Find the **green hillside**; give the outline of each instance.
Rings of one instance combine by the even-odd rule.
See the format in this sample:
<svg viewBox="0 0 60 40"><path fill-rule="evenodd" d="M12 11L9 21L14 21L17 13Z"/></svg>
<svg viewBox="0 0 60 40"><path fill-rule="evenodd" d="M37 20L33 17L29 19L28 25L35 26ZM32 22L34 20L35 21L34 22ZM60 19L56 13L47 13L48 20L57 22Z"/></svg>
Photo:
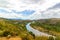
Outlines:
<svg viewBox="0 0 60 40"><path fill-rule="evenodd" d="M26 24L33 21L29 20L16 20L6 19L0 18L0 38L3 37L8 37L8 38L17 36L21 38L23 40L54 40L51 36L50 38L43 36L35 36L32 32L28 32L26 28ZM57 37L56 40L60 40L60 20L52 20L48 19L50 20L35 20L35 22L31 24L32 27L42 32L43 32L53 35Z"/></svg>
<svg viewBox="0 0 60 40"><path fill-rule="evenodd" d="M28 37L29 36L33 38L33 37L26 29L25 25L29 22L31 21L26 20L28 21L20 20L11 20L0 18L0 37L7 37L9 35L12 37L17 36L21 37L23 40L26 40Z"/></svg>
<svg viewBox="0 0 60 40"><path fill-rule="evenodd" d="M60 19L54 19L56 18L52 19L47 19L35 20L35 22L31 24L32 27L42 32L44 32L57 37L57 40L60 40Z"/></svg>

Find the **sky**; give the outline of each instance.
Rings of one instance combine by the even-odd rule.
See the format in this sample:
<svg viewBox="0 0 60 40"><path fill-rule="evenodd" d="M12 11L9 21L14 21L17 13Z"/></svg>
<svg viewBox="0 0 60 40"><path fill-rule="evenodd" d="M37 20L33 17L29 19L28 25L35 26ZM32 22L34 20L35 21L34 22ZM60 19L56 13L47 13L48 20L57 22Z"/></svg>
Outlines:
<svg viewBox="0 0 60 40"><path fill-rule="evenodd" d="M40 19L53 18L60 18L59 14L60 16L60 5L59 7L60 3L60 0L0 0L0 17L2 18L15 19L28 19L33 20Z"/></svg>

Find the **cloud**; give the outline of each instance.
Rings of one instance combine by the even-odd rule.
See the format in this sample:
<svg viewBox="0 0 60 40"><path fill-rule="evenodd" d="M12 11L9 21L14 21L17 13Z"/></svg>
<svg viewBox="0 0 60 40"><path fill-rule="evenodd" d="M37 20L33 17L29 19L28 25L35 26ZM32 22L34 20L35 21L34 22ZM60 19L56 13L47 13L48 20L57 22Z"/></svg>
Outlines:
<svg viewBox="0 0 60 40"><path fill-rule="evenodd" d="M35 20L39 19L43 19L54 18L60 18L60 13L59 2L58 5L56 3L53 7L52 6L50 10L49 7L47 10L43 11L38 11L35 13L31 15L30 14L30 18L33 18L31 20L35 19ZM57 6L56 7L56 5L57 5Z"/></svg>
<svg viewBox="0 0 60 40"><path fill-rule="evenodd" d="M60 18L60 8L56 8L48 10L41 14L42 16L42 18Z"/></svg>
<svg viewBox="0 0 60 40"><path fill-rule="evenodd" d="M7 7L9 4L10 3L6 1L8 0L0 0L0 7Z"/></svg>
<svg viewBox="0 0 60 40"><path fill-rule="evenodd" d="M0 17L4 18L13 19L11 18L16 19L20 18L21 19L25 17L21 14L17 15L19 14L13 13L0 13Z"/></svg>
<svg viewBox="0 0 60 40"><path fill-rule="evenodd" d="M34 13L36 11L32 10L26 10L20 11L12 10L12 12L19 14L23 14L24 16L28 16Z"/></svg>
<svg viewBox="0 0 60 40"><path fill-rule="evenodd" d="M60 9L58 8L54 8L56 9L52 9L44 12L43 13L38 11L38 12L35 13L29 16L28 18L32 20L44 19L55 18L60 18Z"/></svg>
<svg viewBox="0 0 60 40"><path fill-rule="evenodd" d="M2 2L4 3L0 3L1 4L5 4L5 7L6 5L8 9L14 9L20 11L22 11L28 9L36 10L37 11L38 10L43 11L49 8L50 7L54 6L55 4L60 2L59 0L52 0L54 1L50 0L36 0L38 1L34 0L3 0ZM33 4L34 1L35 3ZM28 2L28 3L27 4L27 2ZM32 2L33 3L31 3L31 2ZM36 2L37 2L38 3L36 3Z"/></svg>
<svg viewBox="0 0 60 40"><path fill-rule="evenodd" d="M14 9L20 11L22 11L28 9L37 10L35 11L39 10L43 11L54 5L59 2L60 2L60 1L56 0L51 1L53 0L38 0L38 2L33 4L33 2L36 2L36 0L10 0L6 2L9 2L8 8L10 9ZM26 1L26 2L25 3L25 1ZM28 2L28 3L27 4L27 2ZM31 2L32 2L32 3L31 4Z"/></svg>
<svg viewBox="0 0 60 40"><path fill-rule="evenodd" d="M60 8L60 3L58 3L52 7L48 9L49 11L49 9Z"/></svg>
<svg viewBox="0 0 60 40"><path fill-rule="evenodd" d="M0 17L11 19L27 19L27 17L35 12L36 11L31 10L27 10L19 11L13 10L9 10L5 8L0 8Z"/></svg>
<svg viewBox="0 0 60 40"><path fill-rule="evenodd" d="M4 18L21 18L21 19L41 19L41 18L50 18L50 17L53 17L51 15L53 15L52 13L54 13L54 12L52 12L49 10L48 12L47 9L52 7L58 3L60 3L60 0L53 0L53 1L52 0L2 0L0 1L0 7L4 9L7 10L7 11L2 10L3 11L3 13L2 12L0 13L0 17L4 17ZM34 10L35 12L27 17L27 16L24 16L23 12L22 14L14 13L14 12L12 12L12 10L16 10L16 12L20 12L25 10ZM4 13L4 12L7 12L8 11L9 13ZM44 14L42 15L42 14ZM53 9L52 9L53 10ZM1 10L0 11L1 11ZM55 10L54 10L55 11ZM43 11L44 11L44 12ZM43 13L42 13L43 12ZM50 12L50 13L49 12ZM49 15L48 14L49 14ZM46 15L46 16L45 15ZM45 16L45 17L44 17Z"/></svg>
<svg viewBox="0 0 60 40"><path fill-rule="evenodd" d="M23 3L30 4L35 4L42 3L46 0L19 0L22 1Z"/></svg>

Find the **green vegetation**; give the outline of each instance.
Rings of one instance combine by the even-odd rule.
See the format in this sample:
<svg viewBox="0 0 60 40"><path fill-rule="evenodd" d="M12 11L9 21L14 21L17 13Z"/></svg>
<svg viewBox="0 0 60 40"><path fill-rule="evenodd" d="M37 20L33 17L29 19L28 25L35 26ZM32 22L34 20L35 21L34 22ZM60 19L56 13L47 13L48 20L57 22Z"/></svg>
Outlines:
<svg viewBox="0 0 60 40"><path fill-rule="evenodd" d="M26 27L25 27L28 22L32 22L28 20L27 21L23 20L10 20L1 18L0 21L0 37L6 37L10 35L11 37L16 36L20 36L22 38L27 38L29 34L30 35L32 36L26 29Z"/></svg>
<svg viewBox="0 0 60 40"><path fill-rule="evenodd" d="M11 37L18 36L22 38L22 40L55 40L51 37L47 38L49 37L39 36L35 36L32 32L28 32L26 28L26 24L33 21L29 20L13 20L0 18L0 37ZM40 21L42 20L37 20L33 23L31 25L32 27L40 31L45 32L49 34L53 35L57 37L56 40L60 40L60 21L57 21L53 20L53 21L49 19L50 20L46 20Z"/></svg>
<svg viewBox="0 0 60 40"><path fill-rule="evenodd" d="M35 22L31 24L32 27L42 32L44 32L52 35L57 37L56 40L60 40L60 36L59 38L60 34L60 19L42 19L40 20L35 20ZM49 38L52 40L54 39Z"/></svg>
<svg viewBox="0 0 60 40"><path fill-rule="evenodd" d="M22 40L38 40L38 38L40 39L40 37L34 37L36 36L31 32L28 32L26 28L26 24L29 22L32 22L29 20L11 20L0 18L0 37L9 37L7 38L18 36L22 38ZM43 39L42 37L41 39Z"/></svg>

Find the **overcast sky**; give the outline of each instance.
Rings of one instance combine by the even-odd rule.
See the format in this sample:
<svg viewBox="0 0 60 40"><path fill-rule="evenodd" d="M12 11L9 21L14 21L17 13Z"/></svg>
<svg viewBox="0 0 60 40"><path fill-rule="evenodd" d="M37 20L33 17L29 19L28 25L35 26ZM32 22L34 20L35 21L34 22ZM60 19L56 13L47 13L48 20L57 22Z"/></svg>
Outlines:
<svg viewBox="0 0 60 40"><path fill-rule="evenodd" d="M59 4L60 6L59 2L60 4L60 0L0 0L0 17L6 18L10 18L13 19L11 18L20 19L31 19L31 20L36 19L40 19L44 18L42 19L47 18L60 18L59 14L60 16L60 8L56 8L58 7L56 6L60 7ZM55 5L55 9L54 7ZM57 4L58 4L59 5L57 5ZM50 10L50 8L51 8L51 9ZM53 8L54 8L54 9L53 10Z"/></svg>

